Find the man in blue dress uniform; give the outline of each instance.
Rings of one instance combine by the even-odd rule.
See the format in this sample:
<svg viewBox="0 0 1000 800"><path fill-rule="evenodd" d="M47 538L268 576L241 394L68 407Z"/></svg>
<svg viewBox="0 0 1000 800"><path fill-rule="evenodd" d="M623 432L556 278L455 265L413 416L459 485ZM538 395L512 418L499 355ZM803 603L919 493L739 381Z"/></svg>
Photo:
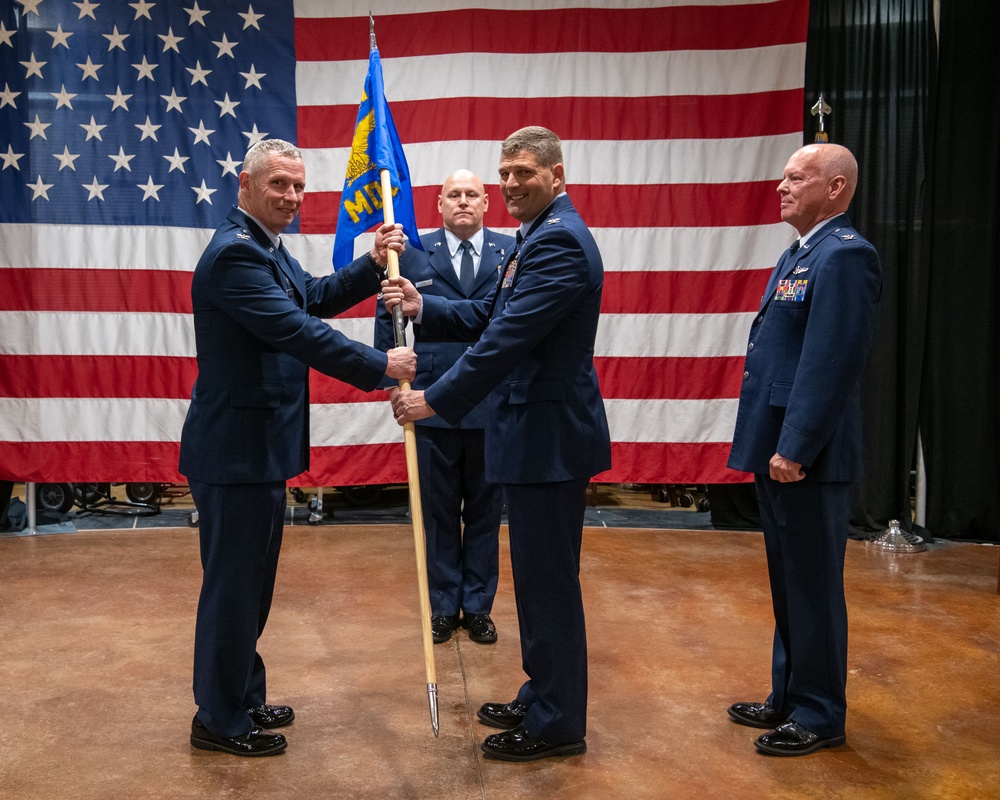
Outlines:
<svg viewBox="0 0 1000 800"><path fill-rule="evenodd" d="M754 474L763 527L775 623L770 696L763 702L738 702L729 708L729 716L739 724L770 729L754 741L759 752L780 756L802 755L845 743L848 616L842 581L853 486L862 471L861 376L874 336L883 273L875 249L852 226L846 213L857 184L857 163L847 148L831 144L808 145L791 155L778 188L782 218L800 234L773 271L750 332L729 467Z"/></svg>

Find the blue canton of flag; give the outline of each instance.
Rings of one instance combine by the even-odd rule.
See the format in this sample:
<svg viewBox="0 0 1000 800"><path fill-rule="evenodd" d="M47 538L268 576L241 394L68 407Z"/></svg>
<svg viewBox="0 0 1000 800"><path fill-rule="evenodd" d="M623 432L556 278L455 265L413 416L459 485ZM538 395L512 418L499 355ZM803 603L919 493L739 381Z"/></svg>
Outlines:
<svg viewBox="0 0 1000 800"><path fill-rule="evenodd" d="M392 204L394 220L402 225L411 245L422 250L416 223L409 172L403 151L385 96L379 51L373 48L369 56L369 67L357 119L338 217L333 255L333 268L338 269L353 261L353 245L355 238L383 220L383 201L379 171L385 168L389 171L392 189Z"/></svg>
<svg viewBox="0 0 1000 800"><path fill-rule="evenodd" d="M296 139L295 62L292 3L285 0L255 0L248 4L205 0L122 1L0 0L0 197L0 222L215 227L236 201L240 163L248 147L265 138ZM297 219L287 231L298 231Z"/></svg>

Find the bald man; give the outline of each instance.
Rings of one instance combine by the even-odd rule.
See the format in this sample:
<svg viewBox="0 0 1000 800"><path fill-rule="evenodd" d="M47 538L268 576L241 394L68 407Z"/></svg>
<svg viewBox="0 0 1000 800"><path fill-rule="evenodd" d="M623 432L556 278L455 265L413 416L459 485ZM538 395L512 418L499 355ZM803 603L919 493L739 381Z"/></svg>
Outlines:
<svg viewBox="0 0 1000 800"><path fill-rule="evenodd" d="M459 627L466 629L471 640L482 645L497 642L497 630L490 615L498 583L498 535L502 506L500 487L485 480L484 431L488 411L482 402L454 426L437 416L416 422L415 428L426 541L433 641L445 643ZM498 283L498 269L514 238L482 227L490 201L480 177L462 168L446 178L437 201L443 227L421 237L423 251L407 247L400 259L400 272L426 294L457 300L483 300ZM417 324L412 332L419 365L413 388L423 390L443 375L476 340L441 339L425 341ZM395 346L389 314L381 304L376 319L376 347L387 351ZM399 390L386 383L393 396Z"/></svg>
<svg viewBox="0 0 1000 800"><path fill-rule="evenodd" d="M862 455L860 381L873 338L883 277L876 249L855 230L846 214L857 185L858 165L849 150L836 144L819 144L800 148L789 159L778 187L782 220L793 226L799 235L774 269L750 331L729 468L754 473L764 535L775 624L772 657L771 693L765 702L736 702L727 713L737 723L770 730L756 738L755 747L763 753L781 756L803 755L845 743L848 628L843 576L853 485L861 477Z"/></svg>

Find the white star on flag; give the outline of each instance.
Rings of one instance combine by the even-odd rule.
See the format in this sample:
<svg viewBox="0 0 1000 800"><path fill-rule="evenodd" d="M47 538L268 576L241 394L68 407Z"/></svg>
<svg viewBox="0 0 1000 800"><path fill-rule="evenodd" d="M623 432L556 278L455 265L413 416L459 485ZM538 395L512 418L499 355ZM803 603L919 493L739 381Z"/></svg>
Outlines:
<svg viewBox="0 0 1000 800"><path fill-rule="evenodd" d="M72 110L73 107L70 101L78 95L75 93L68 93L65 88L65 85L63 84L59 93L50 93L57 101L56 109L63 107L67 107Z"/></svg>
<svg viewBox="0 0 1000 800"><path fill-rule="evenodd" d="M53 37L52 49L54 49L58 46L62 46L69 50L68 40L73 34L73 32L64 32L62 29L61 23L58 23L56 31L47 31L48 35Z"/></svg>
<svg viewBox="0 0 1000 800"><path fill-rule="evenodd" d="M117 25L114 25L112 34L102 34L103 37L109 40L109 45L108 50L109 52L113 49L118 48L125 52L126 50L124 43L126 39L128 39L131 34L123 34L119 33Z"/></svg>
<svg viewBox="0 0 1000 800"><path fill-rule="evenodd" d="M116 165L114 171L117 172L118 170L123 168L127 171L131 172L130 161L136 157L135 155L125 155L123 147L120 146L118 155L108 155L108 157L114 161Z"/></svg>
<svg viewBox="0 0 1000 800"><path fill-rule="evenodd" d="M153 3L148 3L144 0L140 0L136 3L130 3L129 6L135 9L135 15L134 20L138 20L140 17L144 17L152 21L149 11L156 5Z"/></svg>
<svg viewBox="0 0 1000 800"><path fill-rule="evenodd" d="M30 123L22 123L31 129L31 133L29 137L29 141L39 135L43 139L47 139L45 132L46 129L51 126L51 123L42 123L39 118L39 114L35 114L34 122Z"/></svg>
<svg viewBox="0 0 1000 800"><path fill-rule="evenodd" d="M205 26L204 18L211 12L207 10L200 10L196 0L192 8L186 8L184 9L190 16L189 23L190 27L197 23Z"/></svg>
<svg viewBox="0 0 1000 800"><path fill-rule="evenodd" d="M205 201L210 205L212 204L211 195L217 191L216 189L211 189L207 188L204 179L203 179L200 187L190 187L197 195L196 204Z"/></svg>
<svg viewBox="0 0 1000 800"><path fill-rule="evenodd" d="M250 27L254 27L260 31L260 27L257 22L264 17L264 14L255 14L252 5L248 5L248 11L239 13L239 16L244 19L243 31Z"/></svg>
<svg viewBox="0 0 1000 800"><path fill-rule="evenodd" d="M92 114L89 124L80 124L80 127L84 129L87 133L85 141L89 141L93 138L103 141L101 131L108 126L104 124L97 124L93 115Z"/></svg>
<svg viewBox="0 0 1000 800"><path fill-rule="evenodd" d="M25 78L31 77L33 75L37 75L38 78L45 79L40 68L44 66L49 62L40 62L36 60L34 53L30 53L30 57L29 61L21 61L20 64L26 68L26 73Z"/></svg>
<svg viewBox="0 0 1000 800"><path fill-rule="evenodd" d="M108 99L112 100L113 105L112 106L111 111L121 108L127 112L129 109L126 102L134 96L131 94L123 94L120 85L116 87L116 93L105 95Z"/></svg>
<svg viewBox="0 0 1000 800"><path fill-rule="evenodd" d="M178 46L179 42L185 41L183 37L174 36L172 28L168 28L168 31L166 35L159 34L159 38L164 41L163 51L164 53L170 50L180 53Z"/></svg>
<svg viewBox="0 0 1000 800"><path fill-rule="evenodd" d="M61 172L64 168L69 168L74 171L76 170L75 163L74 163L76 159L80 158L80 154L69 154L68 146L64 146L64 150L62 154L53 153L53 156L60 161L59 171Z"/></svg>
<svg viewBox="0 0 1000 800"><path fill-rule="evenodd" d="M147 115L144 124L136 124L134 127L138 128L142 133L140 141L143 141L151 137L154 141L158 141L156 134L156 131L160 129L162 125L152 123L148 115Z"/></svg>
<svg viewBox="0 0 1000 800"><path fill-rule="evenodd" d="M83 188L88 189L88 202L96 197L102 201L104 201L103 191L107 188L109 184L99 184L95 175L91 185L82 184Z"/></svg>
<svg viewBox="0 0 1000 800"><path fill-rule="evenodd" d="M175 146L173 156L163 156L171 165L167 173L174 171L176 169L180 170L182 173L186 172L184 165L185 162L189 160L189 157L184 156L180 156L177 148Z"/></svg>
<svg viewBox="0 0 1000 800"><path fill-rule="evenodd" d="M0 108L9 105L15 108L17 107L13 100L22 93L20 92L14 92L10 90L9 85L5 83L4 91L0 93Z"/></svg>
<svg viewBox="0 0 1000 800"><path fill-rule="evenodd" d="M159 190L163 188L164 184L154 184L151 176L150 175L146 184L137 184L138 188L142 189L144 193L142 199L145 201L152 197L154 199L158 201L160 200L158 193Z"/></svg>
<svg viewBox="0 0 1000 800"><path fill-rule="evenodd" d="M220 108L220 118L228 114L229 115L236 119L235 108L240 105L240 101L231 101L227 92L224 97L223 101L214 101Z"/></svg>
<svg viewBox="0 0 1000 800"><path fill-rule="evenodd" d="M18 154L13 152L12 146L8 144L7 152L6 154L0 153L0 159L4 160L3 170L6 170L9 166L19 171L20 169L18 163L19 159L24 157L24 153Z"/></svg>
<svg viewBox="0 0 1000 800"><path fill-rule="evenodd" d="M83 74L81 80L86 80L88 77L99 81L97 71L102 68L103 64L94 64L89 54L85 63L78 63L76 66L82 70Z"/></svg>
<svg viewBox="0 0 1000 800"><path fill-rule="evenodd" d="M80 9L80 11L78 19L82 19L86 16L88 16L96 21L94 10L101 4L92 3L88 0L83 0L83 2L74 2L73 5Z"/></svg>
<svg viewBox="0 0 1000 800"><path fill-rule="evenodd" d="M176 110L182 112L181 103L187 99L187 97L177 95L176 90L172 89L170 95L161 95L161 98L166 101L167 104L166 111Z"/></svg>
<svg viewBox="0 0 1000 800"><path fill-rule="evenodd" d="M35 184L26 184L33 192L32 201L36 200L40 197L49 200L47 192L54 184L44 184L40 175L39 175Z"/></svg>
<svg viewBox="0 0 1000 800"><path fill-rule="evenodd" d="M194 142L196 144L201 142L210 145L211 143L208 137L216 131L210 129L206 129L203 120L199 120L199 128L188 128L195 135Z"/></svg>
<svg viewBox="0 0 1000 800"><path fill-rule="evenodd" d="M243 89L249 89L251 85L255 86L259 89L262 89L260 79L266 77L266 73L257 73L253 64L251 63L250 72L240 72L239 74L246 79L246 83Z"/></svg>

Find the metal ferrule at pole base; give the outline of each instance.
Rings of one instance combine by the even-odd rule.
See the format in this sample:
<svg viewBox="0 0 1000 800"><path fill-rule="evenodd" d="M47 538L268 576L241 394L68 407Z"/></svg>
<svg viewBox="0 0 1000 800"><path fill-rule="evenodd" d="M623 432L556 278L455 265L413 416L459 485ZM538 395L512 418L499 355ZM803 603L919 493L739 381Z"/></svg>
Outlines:
<svg viewBox="0 0 1000 800"><path fill-rule="evenodd" d="M430 711L431 720L433 732L436 739L439 735L439 718L438 713L437 690L436 683L428 683L427 688Z"/></svg>

